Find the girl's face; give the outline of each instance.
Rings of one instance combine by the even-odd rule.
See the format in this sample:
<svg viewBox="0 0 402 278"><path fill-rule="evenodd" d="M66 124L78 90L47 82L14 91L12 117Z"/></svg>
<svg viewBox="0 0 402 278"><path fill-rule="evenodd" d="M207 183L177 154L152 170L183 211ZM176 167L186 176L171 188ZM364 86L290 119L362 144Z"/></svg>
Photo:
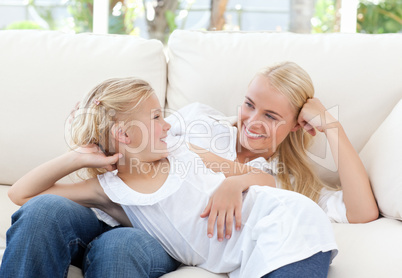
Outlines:
<svg viewBox="0 0 402 278"><path fill-rule="evenodd" d="M155 161L167 157L168 153L166 141L167 133L171 126L164 119L162 113L162 109L159 103L159 101L155 94L140 104L139 109L132 113L131 121L127 123L126 133L130 140L126 147L126 151L132 152L133 156L137 158L141 161Z"/></svg>
<svg viewBox="0 0 402 278"><path fill-rule="evenodd" d="M238 142L242 148L261 155L267 158L271 156L276 150L279 145L286 137L290 132L298 129L296 118L297 114L295 110L287 98L270 85L268 78L258 75L252 81L248 89L243 103L239 112L238 129Z"/></svg>

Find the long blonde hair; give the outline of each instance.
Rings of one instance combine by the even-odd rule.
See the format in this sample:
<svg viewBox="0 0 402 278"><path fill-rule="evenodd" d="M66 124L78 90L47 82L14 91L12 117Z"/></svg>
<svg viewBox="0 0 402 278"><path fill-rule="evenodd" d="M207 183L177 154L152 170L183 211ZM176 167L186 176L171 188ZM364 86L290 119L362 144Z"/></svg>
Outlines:
<svg viewBox="0 0 402 278"><path fill-rule="evenodd" d="M91 90L81 101L78 108L75 112L74 118L71 124L70 140L73 148L91 144L97 144L106 155L113 155L115 151L112 145L109 136L111 128L116 122L123 123L130 119L130 112L134 111L140 104L151 96L154 92L151 86L145 81L132 77L127 78L117 78L109 79L101 83ZM88 178L94 177L107 171L102 168L87 168L86 173Z"/></svg>
<svg viewBox="0 0 402 278"><path fill-rule="evenodd" d="M327 187L314 172L309 159L306 153L306 149L312 144L312 136L301 128L299 130L290 133L281 143L278 147L276 153L279 159L279 165L283 165L283 169L277 175L283 189L291 190L302 194L317 202L320 195L320 192L323 186ZM271 85L288 99L298 115L306 101L314 96L314 87L311 79L307 72L295 63L291 62L284 62L264 69L257 74L267 77ZM294 182L291 181L291 176L294 176Z"/></svg>

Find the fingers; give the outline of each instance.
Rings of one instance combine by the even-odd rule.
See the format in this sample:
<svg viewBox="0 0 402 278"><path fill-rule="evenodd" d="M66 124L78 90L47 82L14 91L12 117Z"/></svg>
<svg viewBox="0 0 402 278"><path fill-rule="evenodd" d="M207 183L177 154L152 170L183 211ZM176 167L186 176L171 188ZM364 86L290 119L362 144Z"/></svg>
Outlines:
<svg viewBox="0 0 402 278"><path fill-rule="evenodd" d="M233 211L227 211L229 212L221 211L223 212L213 213L209 214L208 224L208 228L207 233L209 238L213 238L214 227L216 222L217 230L217 235L218 241L222 242L224 238L229 239L231 238L232 234L233 227L234 213ZM240 231L241 225L241 213L235 218L239 220L239 221L235 228Z"/></svg>
<svg viewBox="0 0 402 278"><path fill-rule="evenodd" d="M317 130L320 132L324 132L327 117L327 113L330 117L330 115L326 109L322 104L319 99L315 98L309 98L303 106L299 114L297 121L310 135L315 136Z"/></svg>
<svg viewBox="0 0 402 278"><path fill-rule="evenodd" d="M304 123L303 129L311 135L314 136L316 135L316 132L314 127L308 123Z"/></svg>
<svg viewBox="0 0 402 278"><path fill-rule="evenodd" d="M235 227L236 231L240 231L241 227L241 216L242 218L241 210L241 206L235 209L235 217L236 225Z"/></svg>
<svg viewBox="0 0 402 278"><path fill-rule="evenodd" d="M225 228L226 226L225 237L226 239L230 239L232 234L233 220L234 217L233 216L234 212L229 210L226 216L226 221ZM222 232L223 234L223 231Z"/></svg>
<svg viewBox="0 0 402 278"><path fill-rule="evenodd" d="M212 210L210 214L209 213L208 223L207 234L209 238L213 237L215 223L216 223L217 229L217 235L218 241L222 242L224 238L224 233L225 225L226 215L225 211L224 211L220 213L216 211ZM232 232L230 228L230 234L229 239L230 237ZM231 220L233 224L233 217L233 215L232 218Z"/></svg>
<svg viewBox="0 0 402 278"><path fill-rule="evenodd" d="M212 203L212 199L209 199L209 201L203 212L201 213L200 217L203 218L207 217L210 214L211 210Z"/></svg>
<svg viewBox="0 0 402 278"><path fill-rule="evenodd" d="M218 241L222 242L223 241L223 237L225 225L225 218L226 215L223 211L222 213L218 213L217 224L217 233Z"/></svg>
<svg viewBox="0 0 402 278"><path fill-rule="evenodd" d="M308 133L313 136L317 135L316 134L316 131L314 127L310 124L301 118L300 120L299 118L299 125Z"/></svg>
<svg viewBox="0 0 402 278"><path fill-rule="evenodd" d="M208 237L211 238L213 237L213 232L215 224L215 223L217 216L217 212L214 210L213 209L209 215L208 221L207 234Z"/></svg>
<svg viewBox="0 0 402 278"><path fill-rule="evenodd" d="M116 169L116 164L118 161L122 156L122 154L118 153L117 153L112 156L106 157L107 162L106 166L102 167L108 171L112 171Z"/></svg>

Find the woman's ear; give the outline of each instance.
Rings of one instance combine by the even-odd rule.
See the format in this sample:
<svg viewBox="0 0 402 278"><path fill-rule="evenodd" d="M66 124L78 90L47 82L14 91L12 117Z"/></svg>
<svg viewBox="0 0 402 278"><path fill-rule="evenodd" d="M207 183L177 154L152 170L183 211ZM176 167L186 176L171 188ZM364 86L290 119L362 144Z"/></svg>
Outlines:
<svg viewBox="0 0 402 278"><path fill-rule="evenodd" d="M117 125L113 125L111 129L111 132L114 139L119 142L124 144L128 144L130 143L130 139L127 134L123 129L123 128Z"/></svg>
<svg viewBox="0 0 402 278"><path fill-rule="evenodd" d="M294 132L300 129L301 127L301 126L298 122L291 130L291 132Z"/></svg>

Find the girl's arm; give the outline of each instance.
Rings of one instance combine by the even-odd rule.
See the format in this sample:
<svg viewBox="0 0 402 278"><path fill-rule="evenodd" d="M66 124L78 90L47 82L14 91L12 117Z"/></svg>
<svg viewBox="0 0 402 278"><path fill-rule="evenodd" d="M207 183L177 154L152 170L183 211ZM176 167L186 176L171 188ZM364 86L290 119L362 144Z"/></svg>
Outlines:
<svg viewBox="0 0 402 278"><path fill-rule="evenodd" d="M350 142L342 126L334 117L327 112L325 108L317 98L313 98L308 100L301 110L298 120L299 124L314 137L315 133L314 127L321 132L325 132L328 141L336 164L338 167L338 171L343 192L343 197L346 208L346 214L350 223L363 223L372 221L378 218L379 211L371 187L369 179L363 164L360 159L357 153Z"/></svg>
<svg viewBox="0 0 402 278"><path fill-rule="evenodd" d="M43 194L53 194L65 197L82 205L88 207L96 207L100 208L107 205L108 201L107 198L99 184L98 180L94 178L77 183L71 184L64 184L57 181L75 171L85 167L104 167L112 170L112 165L116 163L118 159L118 154L108 158L98 151L96 145L89 148L81 148L77 150L69 152L58 157L35 168L21 178L9 189L8 194L11 200L18 205L22 205L35 196Z"/></svg>
<svg viewBox="0 0 402 278"><path fill-rule="evenodd" d="M223 232L225 228L225 238L228 239L231 237L233 224L233 220L235 220L235 229L240 231L241 225L242 192L246 191L251 185L256 185L276 187L275 180L273 176L259 169L223 158L197 146L188 143L191 150L199 155L206 166L215 172L221 172L225 174L226 178L215 192L213 196L209 200L208 204L200 216L204 218L209 216L207 232L208 237L212 238L215 222L217 223L217 234L219 242L223 240Z"/></svg>

